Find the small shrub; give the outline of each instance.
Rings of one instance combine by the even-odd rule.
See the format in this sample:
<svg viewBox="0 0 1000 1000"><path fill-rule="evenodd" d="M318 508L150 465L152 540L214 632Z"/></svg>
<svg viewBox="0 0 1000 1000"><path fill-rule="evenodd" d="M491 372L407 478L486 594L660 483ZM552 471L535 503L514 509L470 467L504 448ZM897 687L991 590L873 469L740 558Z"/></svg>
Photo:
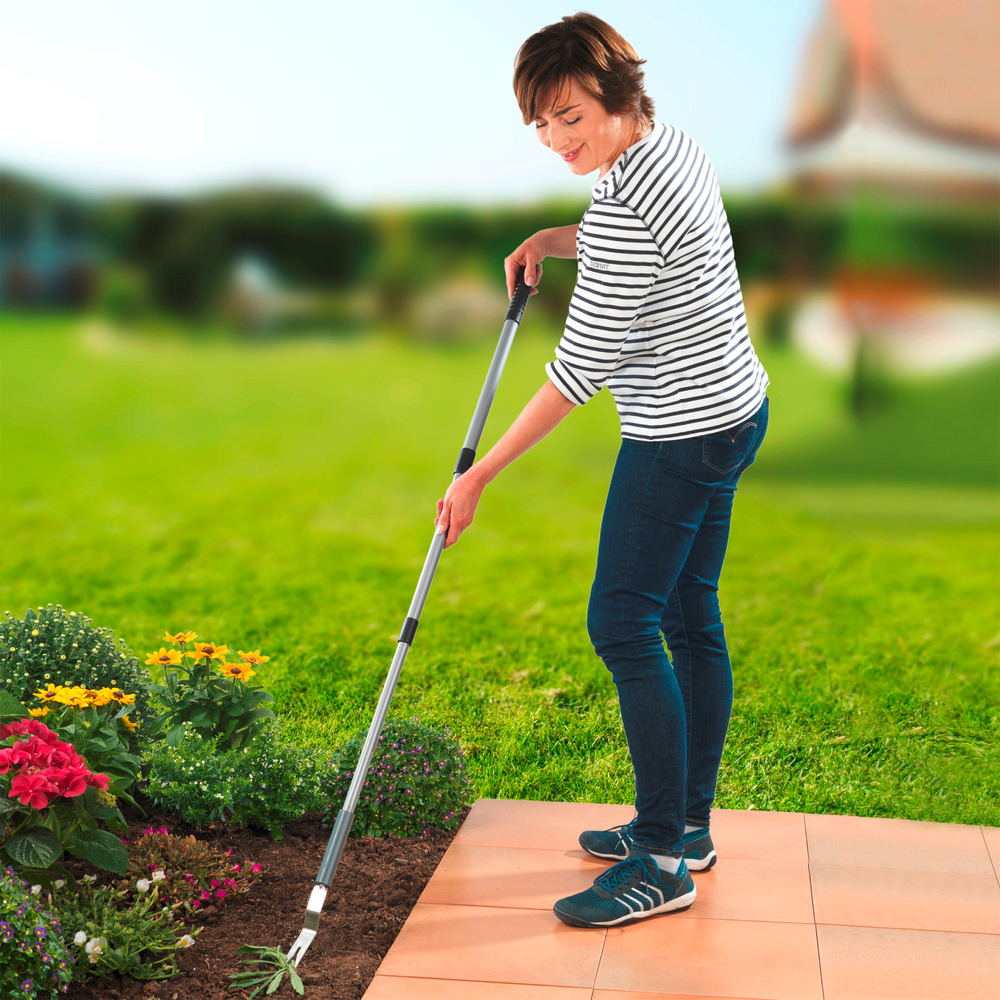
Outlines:
<svg viewBox="0 0 1000 1000"><path fill-rule="evenodd" d="M322 769L320 756L290 738L276 722L272 722L257 737L251 745L227 750L219 749L219 737L208 738L189 726L175 747L164 741L151 748L146 758L149 772L148 795L161 809L191 825L200 826L225 818L264 830L275 840L281 839L285 823L321 808L323 801L319 788Z"/></svg>
<svg viewBox="0 0 1000 1000"><path fill-rule="evenodd" d="M161 740L150 747L143 759L143 764L149 775L146 793L155 805L192 826L205 826L223 819L233 811L232 776L229 771L227 755L218 751L218 738L206 738L186 722L176 746Z"/></svg>
<svg viewBox="0 0 1000 1000"><path fill-rule="evenodd" d="M177 836L162 828L144 830L142 836L128 846L129 861L128 874L139 888L144 880L147 884L142 891L155 884L162 902L172 906L180 905L188 913L208 905L220 905L224 900L248 891L261 878L261 865L246 859L241 863L233 861L233 851L224 852L192 836ZM120 888L125 888L126 883L120 883Z"/></svg>
<svg viewBox="0 0 1000 1000"><path fill-rule="evenodd" d="M60 605L48 605L44 608L28 609L23 619L15 619L8 610L4 621L0 621L0 687L24 705L30 704L35 691L46 688L48 684L77 685L92 689L113 688L136 693L135 709L129 718L141 729L150 719L148 686L151 678L122 640L117 640L109 628L93 628L92 620L74 611L69 613ZM132 736L129 744L136 745Z"/></svg>
<svg viewBox="0 0 1000 1000"><path fill-rule="evenodd" d="M249 826L265 830L273 840L282 840L284 824L321 808L323 804L319 786L322 772L322 755L292 740L276 720L264 728L250 747L231 751L227 762L233 778L234 819Z"/></svg>
<svg viewBox="0 0 1000 1000"><path fill-rule="evenodd" d="M451 829L460 822L457 815L468 800L469 779L461 746L451 738L449 728L439 732L415 720L388 720L378 738L371 768L355 811L351 833L361 836L425 836L429 827ZM336 758L330 761L321 786L327 800L328 821L331 825L345 800L368 730L361 730L344 744Z"/></svg>
<svg viewBox="0 0 1000 1000"><path fill-rule="evenodd" d="M73 977L71 967L75 957L66 948L59 920L43 907L38 886L31 889L13 868L5 867L0 878L0 988L0 996L14 998L54 997L66 992Z"/></svg>
<svg viewBox="0 0 1000 1000"><path fill-rule="evenodd" d="M71 938L75 954L74 979L81 980L90 975L109 977L116 974L140 980L166 979L178 974L180 970L174 956L178 948L190 946L200 929L186 934L183 922L175 918L176 905L164 904L155 885L145 892L107 885L97 885L86 878L77 883L68 883L50 894L53 907L59 915L66 936Z"/></svg>

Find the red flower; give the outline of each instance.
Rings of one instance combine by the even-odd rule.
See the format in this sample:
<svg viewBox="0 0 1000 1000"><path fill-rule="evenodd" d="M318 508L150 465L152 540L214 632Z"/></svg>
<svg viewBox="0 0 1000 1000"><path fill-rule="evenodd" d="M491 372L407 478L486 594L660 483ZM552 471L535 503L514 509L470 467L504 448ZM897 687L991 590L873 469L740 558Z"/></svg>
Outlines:
<svg viewBox="0 0 1000 1000"><path fill-rule="evenodd" d="M52 791L50 784L43 774L31 774L29 775L18 775L12 779L10 791L8 797L18 797L21 804L37 809L45 809L49 804L49 798Z"/></svg>
<svg viewBox="0 0 1000 1000"><path fill-rule="evenodd" d="M58 790L58 793L66 797L73 797L81 795L85 792L87 785L85 776L86 772L80 769L56 768L51 768L45 773Z"/></svg>

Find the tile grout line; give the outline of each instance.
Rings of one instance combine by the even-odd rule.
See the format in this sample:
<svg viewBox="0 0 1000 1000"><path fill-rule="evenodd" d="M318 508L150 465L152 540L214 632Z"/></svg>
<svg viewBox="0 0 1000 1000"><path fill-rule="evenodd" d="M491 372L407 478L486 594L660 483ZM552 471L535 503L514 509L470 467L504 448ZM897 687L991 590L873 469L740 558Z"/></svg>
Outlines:
<svg viewBox="0 0 1000 1000"><path fill-rule="evenodd" d="M815 897L808 829L806 814L802 813L803 831L807 853L807 866L809 878L810 895L813 917L814 934L820 978L821 996L825 1000L825 985L823 973L823 963L819 937L819 926L816 915Z"/></svg>
<svg viewBox="0 0 1000 1000"><path fill-rule="evenodd" d="M591 1000L593 1000L593 996L597 989L596 982L599 975L607 940L607 928L604 932L601 951L595 971L594 980L591 989Z"/></svg>
<svg viewBox="0 0 1000 1000"><path fill-rule="evenodd" d="M984 827L980 826L979 828L981 836L993 869L994 876L1000 886L1000 873L997 869L997 865L989 846L986 836Z"/></svg>

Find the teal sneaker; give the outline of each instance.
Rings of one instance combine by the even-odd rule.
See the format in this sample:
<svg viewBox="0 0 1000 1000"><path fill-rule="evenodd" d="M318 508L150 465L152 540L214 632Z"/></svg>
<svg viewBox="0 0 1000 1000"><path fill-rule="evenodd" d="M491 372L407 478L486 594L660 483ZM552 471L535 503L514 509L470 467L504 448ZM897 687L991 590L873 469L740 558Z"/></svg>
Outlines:
<svg viewBox="0 0 1000 1000"><path fill-rule="evenodd" d="M623 860L629 857L633 843L632 828L639 817L635 817L631 822L601 831L592 830L583 832L579 838L580 847L592 855L603 859ZM690 871L706 871L716 864L717 857L708 827L684 834L684 859Z"/></svg>
<svg viewBox="0 0 1000 1000"><path fill-rule="evenodd" d="M558 918L570 926L587 927L621 926L649 917L688 909L696 899L696 891L691 875L683 860L676 875L662 871L654 858L635 850L634 856L611 867L595 880L591 888L555 902L553 910Z"/></svg>

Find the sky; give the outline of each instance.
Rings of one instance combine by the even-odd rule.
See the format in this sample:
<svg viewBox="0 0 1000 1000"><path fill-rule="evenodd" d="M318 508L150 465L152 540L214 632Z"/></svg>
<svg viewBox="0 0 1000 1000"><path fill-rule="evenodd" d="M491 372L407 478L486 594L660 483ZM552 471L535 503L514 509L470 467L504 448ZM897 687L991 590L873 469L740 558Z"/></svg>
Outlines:
<svg viewBox="0 0 1000 1000"><path fill-rule="evenodd" d="M784 172L784 133L807 39L819 22L826 0L596 0L584 6L514 0L493 4L455 0L324 3L313 0L34 0L6 6L0 33L0 92L5 96L0 128L0 166L96 195L118 192L187 195L249 182L292 183L320 191L345 206L423 202L526 203L557 194L588 196L594 177L577 177L522 123L511 86L514 55L529 34L581 8L608 20L645 59L646 89L656 104L656 117L686 131L708 153L724 190L753 191L771 183Z"/></svg>

